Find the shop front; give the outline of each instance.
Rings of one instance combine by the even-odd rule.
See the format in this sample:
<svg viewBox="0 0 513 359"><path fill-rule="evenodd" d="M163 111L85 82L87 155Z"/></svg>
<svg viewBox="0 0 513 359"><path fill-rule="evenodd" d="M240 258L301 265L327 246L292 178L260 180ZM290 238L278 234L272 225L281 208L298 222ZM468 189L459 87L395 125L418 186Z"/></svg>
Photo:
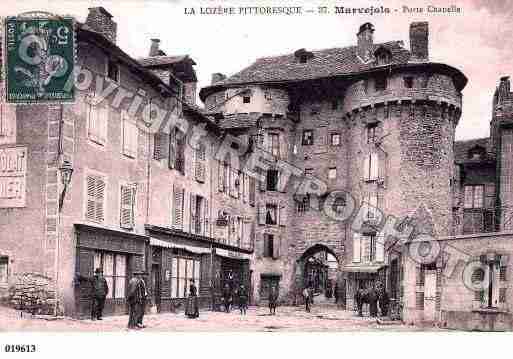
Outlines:
<svg viewBox="0 0 513 359"><path fill-rule="evenodd" d="M386 285L386 265L349 265L342 268L343 272L345 273L347 286L346 291L347 295L346 300L347 309L356 309L355 294L358 289L365 289L371 286L375 287L375 286L378 281L385 285Z"/></svg>
<svg viewBox="0 0 513 359"><path fill-rule="evenodd" d="M147 244L149 240L148 236L134 234L82 224L75 224L76 238L76 273L80 275L75 279L75 312L78 317L87 318L91 316L92 298L93 293L91 280L96 268L101 268L109 288L105 304L104 315L127 314L126 295L127 284L134 271L145 270L145 253Z"/></svg>
<svg viewBox="0 0 513 359"><path fill-rule="evenodd" d="M243 284L250 296L249 303L252 303L251 292L252 294L252 285L249 258L249 254L221 248L216 248L214 260L215 276L214 286L216 294L220 297L224 287L228 286L233 294L233 305L238 306L239 302L236 294L241 285Z"/></svg>

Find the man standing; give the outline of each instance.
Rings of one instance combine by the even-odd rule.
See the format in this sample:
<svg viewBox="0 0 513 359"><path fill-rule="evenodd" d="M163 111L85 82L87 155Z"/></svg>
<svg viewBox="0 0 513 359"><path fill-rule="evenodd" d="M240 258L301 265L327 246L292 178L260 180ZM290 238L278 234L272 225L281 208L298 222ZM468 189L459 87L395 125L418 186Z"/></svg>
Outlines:
<svg viewBox="0 0 513 359"><path fill-rule="evenodd" d="M241 314L242 315L246 315L246 313L248 305L248 295L247 291L244 286L244 285L241 284L238 291L239 299L239 307Z"/></svg>
<svg viewBox="0 0 513 359"><path fill-rule="evenodd" d="M129 318L128 327L129 329L138 328L143 328L142 322L144 314L146 295L147 295L144 281L142 277L143 272L134 272L133 276L129 282L128 286L127 295L127 301L129 308Z"/></svg>
<svg viewBox="0 0 513 359"><path fill-rule="evenodd" d="M278 290L276 286L277 285L272 285L269 292L269 305L270 315L274 315L276 314L276 310L278 297Z"/></svg>
<svg viewBox="0 0 513 359"><path fill-rule="evenodd" d="M143 318L145 313L146 303L147 297L148 295L144 278L144 276L147 272L140 272L139 283L140 298L141 297L138 313L137 327L142 328L146 328L143 324Z"/></svg>
<svg viewBox="0 0 513 359"><path fill-rule="evenodd" d="M304 288L303 293L303 295L305 299L305 308L306 312L310 313L311 309L311 305L313 301L313 290L309 284L308 286Z"/></svg>
<svg viewBox="0 0 513 359"><path fill-rule="evenodd" d="M109 290L107 282L103 276L102 268L95 268L95 274L93 277L89 277L83 276L77 273L77 277L78 281L87 281L91 283L91 297L92 301L91 306L91 320L102 320L103 311L106 297Z"/></svg>
<svg viewBox="0 0 513 359"><path fill-rule="evenodd" d="M222 294L224 307L225 307L225 312L228 313L230 312L230 308L232 300L232 294L230 288L228 284L225 284L223 290Z"/></svg>

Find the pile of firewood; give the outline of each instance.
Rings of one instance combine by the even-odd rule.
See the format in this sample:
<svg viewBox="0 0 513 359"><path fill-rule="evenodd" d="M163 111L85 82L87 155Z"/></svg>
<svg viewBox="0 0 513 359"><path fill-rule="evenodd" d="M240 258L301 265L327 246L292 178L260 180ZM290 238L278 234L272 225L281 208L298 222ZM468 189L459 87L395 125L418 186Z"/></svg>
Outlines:
<svg viewBox="0 0 513 359"><path fill-rule="evenodd" d="M26 273L18 276L15 282L9 289L9 299L12 306L22 312L27 312L33 314L45 315L54 314L55 294L51 278L35 273Z"/></svg>

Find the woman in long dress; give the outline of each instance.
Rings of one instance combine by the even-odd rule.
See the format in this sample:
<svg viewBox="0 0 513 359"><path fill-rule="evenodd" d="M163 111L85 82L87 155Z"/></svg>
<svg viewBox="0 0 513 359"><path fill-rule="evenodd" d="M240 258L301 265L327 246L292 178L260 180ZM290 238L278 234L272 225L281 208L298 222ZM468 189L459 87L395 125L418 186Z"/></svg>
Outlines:
<svg viewBox="0 0 513 359"><path fill-rule="evenodd" d="M187 301L185 313L186 314L188 318L195 318L199 317L199 309L197 292L197 288L194 283L194 280L191 280L189 290L189 295L187 299Z"/></svg>

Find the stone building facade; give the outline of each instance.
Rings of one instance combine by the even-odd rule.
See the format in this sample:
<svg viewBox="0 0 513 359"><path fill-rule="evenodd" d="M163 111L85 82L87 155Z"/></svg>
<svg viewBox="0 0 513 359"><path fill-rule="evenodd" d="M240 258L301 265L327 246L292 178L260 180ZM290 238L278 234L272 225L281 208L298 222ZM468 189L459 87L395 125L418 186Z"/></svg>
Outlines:
<svg viewBox="0 0 513 359"><path fill-rule="evenodd" d="M448 65L430 62L428 56L428 23L412 23L410 29L411 50L405 49L401 40L377 44L373 42L374 26L367 22L359 28L356 46L315 51L300 49L293 54L259 59L253 64L228 78L221 74L214 74L212 84L199 92L207 112L225 129L236 135L263 136L261 142L266 151L297 168L308 178L315 178L325 184L325 194L299 194L296 186L291 185L277 190L272 187L273 168L267 169L267 178L259 201L268 208L278 201L281 226L259 221L256 240L254 282L259 286L254 293L265 301L265 289L270 278L279 283L281 300L292 302L300 300L300 290L308 284L304 271L306 260L319 251L326 251L336 257L339 265L339 285L344 288L346 305L352 309L355 289L372 283L379 279L392 289L394 298L400 298L404 291L401 274L405 277L402 251L385 250L379 229L386 219L378 216L378 212L396 218L395 225L428 215L429 220L417 221L417 231L437 236L450 236L453 226L453 202L454 152L453 146L456 127L461 113L461 92L467 80L461 72ZM334 201L343 208L353 203L364 206L364 226L355 231L350 221L336 221L325 212L328 194L336 191L346 192ZM280 251L269 257L269 233L278 244Z"/></svg>
<svg viewBox="0 0 513 359"><path fill-rule="evenodd" d="M8 289L30 272L45 278L57 293L58 312L69 315L89 317L91 308L91 282L78 278L91 277L96 268L102 268L110 288L105 307L105 314L125 313L127 308L125 300L127 283L134 271L145 271L150 304L148 308L164 311L174 310L182 305L192 279L198 288L202 305L210 307L216 269L229 262L234 276L249 278L249 258L253 251L252 227L255 216L255 208L243 200L231 204L230 216L244 219L241 231L245 236L239 240L224 240L217 236L217 214L226 204L219 202L216 189L217 166L213 166L215 155L222 143L221 129L195 105L196 77L193 60L187 56L168 56L152 42L149 58L133 59L116 45L116 25L111 14L101 8L91 8L85 23L77 23L77 65L82 68L76 80L77 98L74 104L2 106L0 141L1 174L0 205L0 259L2 296L8 296ZM58 201L63 192L59 169L65 161L72 164L74 171L61 208Z"/></svg>

